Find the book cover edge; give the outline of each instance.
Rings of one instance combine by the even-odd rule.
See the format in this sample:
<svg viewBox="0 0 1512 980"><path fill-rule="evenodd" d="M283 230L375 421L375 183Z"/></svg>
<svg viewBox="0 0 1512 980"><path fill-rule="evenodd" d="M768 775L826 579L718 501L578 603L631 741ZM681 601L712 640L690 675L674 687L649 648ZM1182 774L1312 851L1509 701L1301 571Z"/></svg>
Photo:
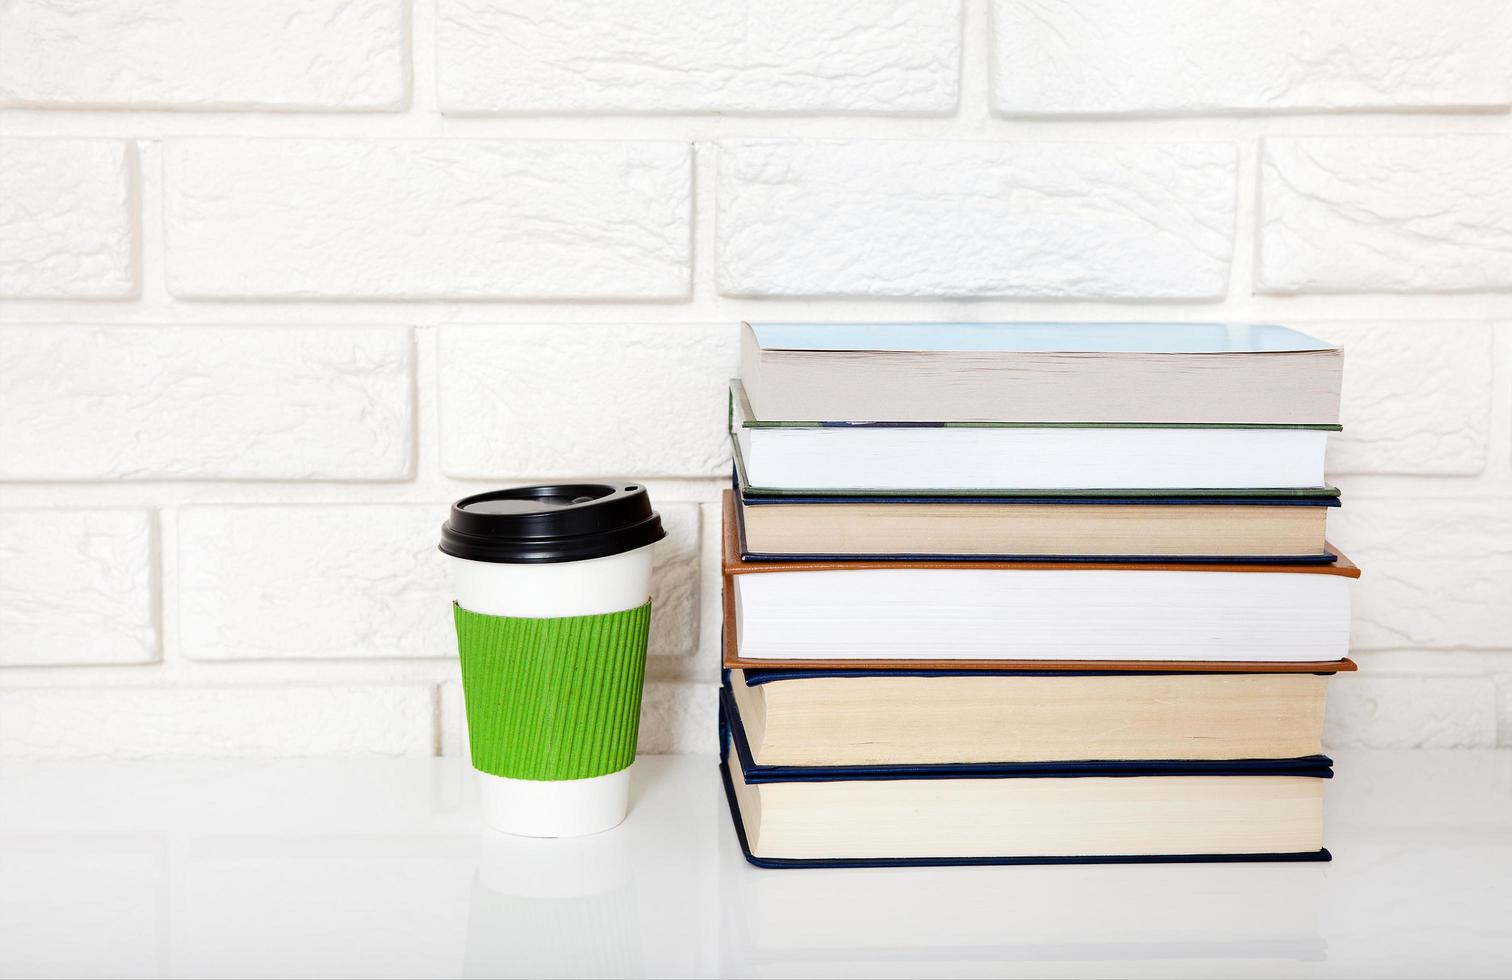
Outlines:
<svg viewBox="0 0 1512 980"><path fill-rule="evenodd" d="M1040 569L1073 572L1079 570L1169 570L1190 572L1273 573L1283 570L1290 573L1337 575L1353 579L1360 577L1359 569L1345 554L1330 543L1325 542L1328 551L1338 557L1334 563L1286 566L1241 563L1175 564L1173 568L1156 562L1123 563L1100 561L1071 563L1050 561L979 561L968 566L976 570ZM759 573L894 569L901 568L962 570L962 563L953 560L889 561L837 561L815 560L791 561L747 561L742 559L738 533L738 519L733 490L722 490L722 569L726 575Z"/></svg>
<svg viewBox="0 0 1512 980"><path fill-rule="evenodd" d="M730 741L745 782L752 784L799 782L890 781L957 779L1075 778L1153 778L1188 775L1224 777L1265 776L1332 779L1334 761L1324 754L1282 759L1248 759L1198 760L1163 759L1141 760L1096 759L1028 762L847 765L839 766L777 766L756 764L729 684L723 684L719 694L719 709L726 736Z"/></svg>

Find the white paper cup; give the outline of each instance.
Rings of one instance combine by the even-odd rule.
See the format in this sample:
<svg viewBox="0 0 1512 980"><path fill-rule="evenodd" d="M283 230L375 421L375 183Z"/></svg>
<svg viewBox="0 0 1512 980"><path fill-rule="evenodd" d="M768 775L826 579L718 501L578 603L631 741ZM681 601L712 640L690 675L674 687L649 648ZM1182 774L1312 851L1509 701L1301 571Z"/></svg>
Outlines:
<svg viewBox="0 0 1512 980"><path fill-rule="evenodd" d="M629 783L649 615L652 543L665 535L641 485L632 483L536 487L478 495L456 503L443 534L458 622L473 763L478 770L484 820L498 830L534 837L571 837L597 833L619 825L627 815ZM562 715L574 713L579 725L562 722Z"/></svg>

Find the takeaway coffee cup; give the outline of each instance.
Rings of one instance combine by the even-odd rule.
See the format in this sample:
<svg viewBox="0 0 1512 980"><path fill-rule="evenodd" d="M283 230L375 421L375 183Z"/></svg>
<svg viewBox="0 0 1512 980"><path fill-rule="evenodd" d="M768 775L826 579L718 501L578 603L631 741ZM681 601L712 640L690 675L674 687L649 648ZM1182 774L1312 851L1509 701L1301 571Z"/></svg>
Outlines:
<svg viewBox="0 0 1512 980"><path fill-rule="evenodd" d="M626 817L630 766L634 762L650 614L651 545L666 534L643 486L629 482L538 486L492 491L456 501L442 530L441 551L448 555L472 762L480 777L484 820L498 830L535 837L572 837L600 832L618 825Z"/></svg>

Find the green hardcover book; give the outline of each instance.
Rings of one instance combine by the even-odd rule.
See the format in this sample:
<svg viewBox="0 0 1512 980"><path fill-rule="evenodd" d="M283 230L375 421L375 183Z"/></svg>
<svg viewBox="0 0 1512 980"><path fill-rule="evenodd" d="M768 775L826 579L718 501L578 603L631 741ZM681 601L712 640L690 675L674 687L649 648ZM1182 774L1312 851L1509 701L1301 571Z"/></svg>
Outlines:
<svg viewBox="0 0 1512 980"><path fill-rule="evenodd" d="M751 494L941 494L966 496L1064 493L1169 495L1174 491L1190 494L1337 496L1324 482L1324 456L1329 432L1340 430L1337 424L1108 423L773 421L756 417L740 380L730 383L730 425L734 452Z"/></svg>

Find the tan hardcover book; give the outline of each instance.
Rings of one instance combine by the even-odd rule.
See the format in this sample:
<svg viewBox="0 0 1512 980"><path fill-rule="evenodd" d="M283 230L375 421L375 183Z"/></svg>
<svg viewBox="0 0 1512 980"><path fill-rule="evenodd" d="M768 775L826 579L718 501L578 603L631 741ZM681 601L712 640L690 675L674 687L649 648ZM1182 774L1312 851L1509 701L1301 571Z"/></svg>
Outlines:
<svg viewBox="0 0 1512 980"><path fill-rule="evenodd" d="M745 554L760 556L990 556L1291 557L1300 559L1324 555L1327 507L1281 498L1280 502L1259 504L1229 503L1102 502L1028 503L872 502L798 503L737 501Z"/></svg>
<svg viewBox="0 0 1512 980"><path fill-rule="evenodd" d="M983 561L743 561L740 554L733 492L723 496L724 651L726 667L848 667L1096 669L1327 672L1355 669L1347 657L1349 634L1349 584L1360 572L1345 556L1328 565Z"/></svg>
<svg viewBox="0 0 1512 980"><path fill-rule="evenodd" d="M1299 758L1319 754L1328 675L1305 673L1142 673L752 671L733 669L727 682L733 723L738 724L756 766L862 766L941 765L1078 760L1202 760Z"/></svg>

